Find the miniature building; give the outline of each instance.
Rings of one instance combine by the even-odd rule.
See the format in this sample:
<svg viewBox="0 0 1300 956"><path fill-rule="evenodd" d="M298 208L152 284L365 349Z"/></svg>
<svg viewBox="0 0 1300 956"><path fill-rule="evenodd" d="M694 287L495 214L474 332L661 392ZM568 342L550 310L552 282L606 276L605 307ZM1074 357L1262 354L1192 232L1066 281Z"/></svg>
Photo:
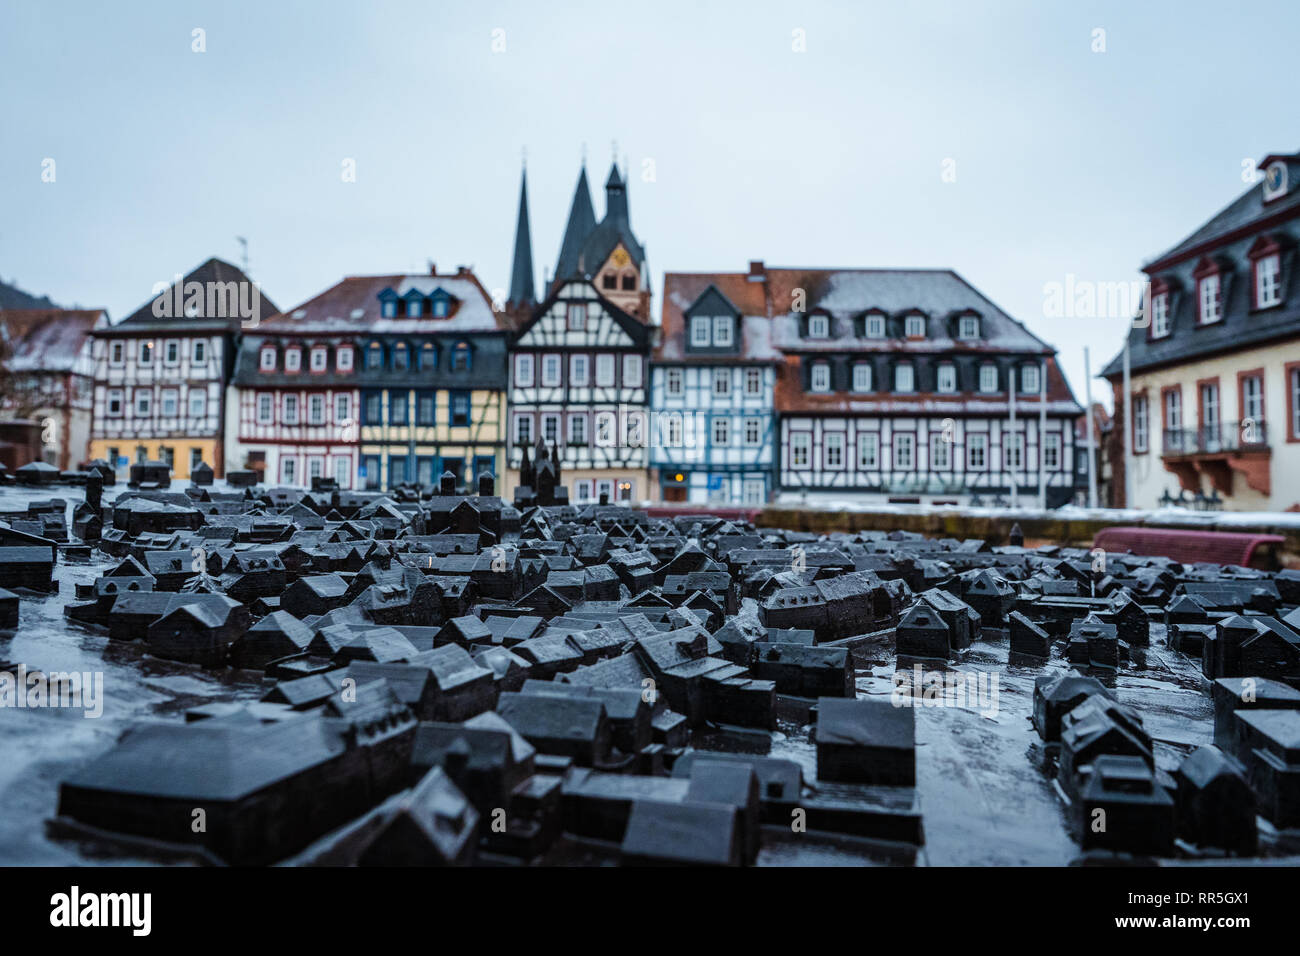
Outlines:
<svg viewBox="0 0 1300 956"><path fill-rule="evenodd" d="M1102 849L1126 853L1167 855L1171 852L1174 835L1174 801L1164 789L1156 784L1151 766L1140 757L1103 754L1096 759L1092 772L1080 791L1075 820L1079 842L1084 849Z"/></svg>
<svg viewBox="0 0 1300 956"><path fill-rule="evenodd" d="M913 786L915 782L915 711L910 708L900 708L883 701L824 698L818 700L815 731L818 779L831 782L881 784L895 786Z"/></svg>

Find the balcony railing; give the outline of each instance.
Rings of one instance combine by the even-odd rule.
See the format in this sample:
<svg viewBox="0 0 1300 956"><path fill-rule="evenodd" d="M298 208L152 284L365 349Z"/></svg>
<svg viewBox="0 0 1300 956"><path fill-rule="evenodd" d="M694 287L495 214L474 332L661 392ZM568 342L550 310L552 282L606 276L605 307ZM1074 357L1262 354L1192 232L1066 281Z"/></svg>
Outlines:
<svg viewBox="0 0 1300 956"><path fill-rule="evenodd" d="M1266 422L1247 419L1239 422L1225 422L1213 425L1187 429L1165 429L1163 433L1163 454L1167 456L1228 453L1267 450L1269 446Z"/></svg>

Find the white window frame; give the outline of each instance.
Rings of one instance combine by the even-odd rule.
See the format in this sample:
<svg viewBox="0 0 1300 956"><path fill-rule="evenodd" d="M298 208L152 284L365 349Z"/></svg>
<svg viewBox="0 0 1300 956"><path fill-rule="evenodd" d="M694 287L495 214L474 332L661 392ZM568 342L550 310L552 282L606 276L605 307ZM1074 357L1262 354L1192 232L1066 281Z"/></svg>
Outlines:
<svg viewBox="0 0 1300 956"><path fill-rule="evenodd" d="M1135 453L1146 453L1149 449L1149 402L1146 395L1136 395L1133 400L1134 419L1133 424L1133 444Z"/></svg>
<svg viewBox="0 0 1300 956"><path fill-rule="evenodd" d="M1021 392L1025 394L1038 394L1041 387L1039 366L1034 364L1031 364L1022 366L1020 376Z"/></svg>
<svg viewBox="0 0 1300 956"><path fill-rule="evenodd" d="M294 347L285 350L285 371L291 372L301 370L301 348Z"/></svg>
<svg viewBox="0 0 1300 956"><path fill-rule="evenodd" d="M714 316L712 324L713 346L720 348L730 348L733 343L733 320L731 316Z"/></svg>
<svg viewBox="0 0 1300 956"><path fill-rule="evenodd" d="M335 414L335 423L340 424L351 421L351 395L347 393L337 393L335 396L334 408Z"/></svg>
<svg viewBox="0 0 1300 956"><path fill-rule="evenodd" d="M270 424L274 422L274 396L268 392L257 393L255 409L255 416L257 424Z"/></svg>
<svg viewBox="0 0 1300 956"><path fill-rule="evenodd" d="M879 458L880 436L878 432L872 431L862 431L857 433L857 464L858 470L869 471L879 469Z"/></svg>
<svg viewBox="0 0 1300 956"><path fill-rule="evenodd" d="M712 419L711 424L711 441L713 446L718 447L728 447L730 444L730 419L725 416L717 416Z"/></svg>
<svg viewBox="0 0 1300 956"><path fill-rule="evenodd" d="M541 417L540 429L539 433L545 445L553 446L558 443L562 425L560 414L554 413L543 413ZM548 426L554 425L553 433Z"/></svg>
<svg viewBox="0 0 1300 956"><path fill-rule="evenodd" d="M160 394L160 412L162 417L167 418L173 418L177 417L179 408L179 392L175 389L163 389Z"/></svg>
<svg viewBox="0 0 1300 956"><path fill-rule="evenodd" d="M337 350L336 357L336 369L341 372L346 371L351 371L353 367L354 351L351 346L342 346Z"/></svg>
<svg viewBox="0 0 1300 956"><path fill-rule="evenodd" d="M1221 286L1221 279L1219 273L1212 273L1199 280L1198 288L1199 312L1199 320L1201 325L1207 325L1216 323L1222 319Z"/></svg>
<svg viewBox="0 0 1300 956"><path fill-rule="evenodd" d="M744 388L746 396L760 396L763 392L763 369L754 367L749 367L745 369L744 378Z"/></svg>
<svg viewBox="0 0 1300 956"><path fill-rule="evenodd" d="M762 425L762 419L758 417L746 417L743 422L743 442L746 447L754 447L761 446L763 430Z"/></svg>
<svg viewBox="0 0 1300 956"><path fill-rule="evenodd" d="M530 387L534 385L534 356L530 353L515 355L515 385L522 387Z"/></svg>
<svg viewBox="0 0 1300 956"><path fill-rule="evenodd" d="M870 363L864 362L854 363L853 370L853 380L852 384L854 392L863 393L872 391L872 367Z"/></svg>
<svg viewBox="0 0 1300 956"><path fill-rule="evenodd" d="M328 366L328 353L326 347L316 347L311 350L310 355L310 370L316 372L322 372L327 370Z"/></svg>
<svg viewBox="0 0 1300 956"><path fill-rule="evenodd" d="M948 394L955 393L957 389L957 383L956 366L951 363L942 363L937 366L936 377L936 388L939 393Z"/></svg>
<svg viewBox="0 0 1300 956"><path fill-rule="evenodd" d="M513 429L513 437L516 445L531 445L534 441L532 416L528 414L518 414L514 416Z"/></svg>
<svg viewBox="0 0 1300 956"><path fill-rule="evenodd" d="M1169 294L1163 292L1152 296L1152 338L1162 338L1167 337L1170 331L1169 316Z"/></svg>
<svg viewBox="0 0 1300 956"><path fill-rule="evenodd" d="M894 432L892 436L892 454L891 471L912 471L916 470L915 437L914 432Z"/></svg>
<svg viewBox="0 0 1300 956"><path fill-rule="evenodd" d="M1281 303L1280 287L1280 254L1272 253L1258 259L1255 264L1256 292L1256 308L1268 308Z"/></svg>
<svg viewBox="0 0 1300 956"><path fill-rule="evenodd" d="M823 467L829 470L843 470L845 466L845 447L846 437L844 432L834 431L823 431Z"/></svg>
<svg viewBox="0 0 1300 956"><path fill-rule="evenodd" d="M930 437L930 459L929 466L931 471L947 471L952 469L952 443L946 439L942 433L932 433Z"/></svg>
<svg viewBox="0 0 1300 956"><path fill-rule="evenodd" d="M1163 397L1164 407L1164 426L1166 430L1174 431L1182 429L1183 419L1181 401L1181 389L1176 389L1164 393Z"/></svg>
<svg viewBox="0 0 1300 956"><path fill-rule="evenodd" d="M905 337L910 338L924 338L926 334L926 321L925 316L913 314L905 317Z"/></svg>
<svg viewBox="0 0 1300 956"><path fill-rule="evenodd" d="M914 366L908 362L901 362L895 366L894 391L898 393L910 393L915 391L915 373Z"/></svg>
<svg viewBox="0 0 1300 956"><path fill-rule="evenodd" d="M1004 432L1004 454L1005 458L1004 469L1014 471L1023 471L1025 467L1025 436L1023 432L1017 431L1013 432Z"/></svg>
<svg viewBox="0 0 1300 956"><path fill-rule="evenodd" d="M824 362L813 363L810 373L810 391L823 393L831 391L831 372L829 364Z"/></svg>
<svg viewBox="0 0 1300 956"><path fill-rule="evenodd" d="M874 313L866 315L864 326L864 333L866 338L875 339L883 339L886 335L886 321L885 316L879 313Z"/></svg>
<svg viewBox="0 0 1300 956"><path fill-rule="evenodd" d="M570 387L587 387L589 383L589 357L584 354L572 354L570 358Z"/></svg>
<svg viewBox="0 0 1300 956"><path fill-rule="evenodd" d="M201 338L193 340L191 349L192 361L195 365L207 364L207 340Z"/></svg>
<svg viewBox="0 0 1300 956"><path fill-rule="evenodd" d="M683 395L684 385L684 370L678 367L672 367L664 369L665 377L665 395L677 397Z"/></svg>
<svg viewBox="0 0 1300 956"><path fill-rule="evenodd" d="M262 372L273 371L276 369L276 352L274 348L261 348L259 368Z"/></svg>
<svg viewBox="0 0 1300 956"><path fill-rule="evenodd" d="M623 358L623 386L629 388L641 388L643 383L643 373L642 356L635 354L625 354Z"/></svg>
<svg viewBox="0 0 1300 956"><path fill-rule="evenodd" d="M587 316L587 303L577 302L572 302L567 305L566 316L566 330L571 331L586 331Z"/></svg>
<svg viewBox="0 0 1300 956"><path fill-rule="evenodd" d="M1251 420L1257 424L1262 423L1264 418L1264 386L1262 374L1243 375L1241 391L1242 403L1241 416L1242 420ZM1252 395L1249 388L1252 382L1259 390Z"/></svg>
<svg viewBox="0 0 1300 956"><path fill-rule="evenodd" d="M1049 432L1044 435L1044 470L1059 470L1062 462L1062 435L1058 432Z"/></svg>
<svg viewBox="0 0 1300 956"><path fill-rule="evenodd" d="M300 409L299 396L295 393L286 393L282 398L282 420L283 424L296 425L300 423Z"/></svg>
<svg viewBox="0 0 1300 956"><path fill-rule="evenodd" d="M732 381L730 368L720 367L713 369L711 392L714 397L723 398L731 396L731 387Z"/></svg>
<svg viewBox="0 0 1300 956"><path fill-rule="evenodd" d="M144 389L137 389L134 395L134 404L136 417L146 417L150 416L152 407L152 394L150 390Z"/></svg>
<svg viewBox="0 0 1300 956"><path fill-rule="evenodd" d="M985 363L980 365L979 370L979 392L987 394L996 393L998 390L998 373L996 364L992 363Z"/></svg>
<svg viewBox="0 0 1300 956"><path fill-rule="evenodd" d="M711 330L712 326L711 317L705 316L692 316L691 321L691 332L690 339L692 347L699 348L708 348L711 344Z"/></svg>
<svg viewBox="0 0 1300 956"><path fill-rule="evenodd" d="M122 416L124 408L123 389L109 389L107 393L107 415L114 417L118 417ZM116 404L116 410L114 410L114 404Z"/></svg>
<svg viewBox="0 0 1300 956"><path fill-rule="evenodd" d="M125 343L119 340L110 343L109 350L109 363L113 366L123 366L125 359Z"/></svg>
<svg viewBox="0 0 1300 956"><path fill-rule="evenodd" d="M541 356L541 387L559 387L562 382L563 373L562 364L562 357L557 354L552 353Z"/></svg>
<svg viewBox="0 0 1300 956"><path fill-rule="evenodd" d="M164 364L168 366L175 366L180 364L180 344L179 340L172 339L164 341Z"/></svg>
<svg viewBox="0 0 1300 956"><path fill-rule="evenodd" d="M980 336L979 332L980 326L978 316L968 316L959 317L958 330L958 337L962 340L977 340Z"/></svg>
<svg viewBox="0 0 1300 956"><path fill-rule="evenodd" d="M312 394L308 396L308 411L307 424L317 426L325 424L326 419L325 404L325 399L323 395L319 394Z"/></svg>
<svg viewBox="0 0 1300 956"><path fill-rule="evenodd" d="M568 414L567 427L568 444L581 445L587 445L587 418L585 413Z"/></svg>
<svg viewBox="0 0 1300 956"><path fill-rule="evenodd" d="M806 468L810 467L812 436L810 432L804 431L799 431L790 433L791 468Z"/></svg>
<svg viewBox="0 0 1300 956"><path fill-rule="evenodd" d="M824 314L815 314L809 316L808 323L808 338L825 339L830 337L830 317Z"/></svg>
<svg viewBox="0 0 1300 956"><path fill-rule="evenodd" d="M984 432L967 433L966 440L966 471L987 471L988 464L989 434Z"/></svg>
<svg viewBox="0 0 1300 956"><path fill-rule="evenodd" d="M595 369L595 386L600 387L611 387L615 385L615 358L613 354L601 353L596 356Z"/></svg>
<svg viewBox="0 0 1300 956"><path fill-rule="evenodd" d="M143 340L139 342L137 354L139 364L144 366L153 365L153 354L154 349L152 340Z"/></svg>

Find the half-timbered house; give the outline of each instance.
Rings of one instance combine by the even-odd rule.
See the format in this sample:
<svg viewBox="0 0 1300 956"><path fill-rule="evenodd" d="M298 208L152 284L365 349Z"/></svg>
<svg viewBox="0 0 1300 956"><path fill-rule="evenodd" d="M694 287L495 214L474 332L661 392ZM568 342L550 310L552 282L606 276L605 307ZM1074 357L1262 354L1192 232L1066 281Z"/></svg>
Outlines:
<svg viewBox="0 0 1300 956"><path fill-rule="evenodd" d="M1073 499L1078 484L1073 423L1082 412L1056 362L1054 351L950 269L882 270L768 269L756 262L749 278L762 283L773 314L772 344L786 356L777 379L775 403L780 422L779 483L782 499L825 503L850 497L863 502L931 504L1037 500L1042 462L1046 505L1052 508Z"/></svg>
<svg viewBox="0 0 1300 956"><path fill-rule="evenodd" d="M615 164L606 179L606 213L596 222L585 167L580 172L553 277L545 284L546 299L535 305L526 189L521 185L509 304L517 329L511 345L509 424L510 457L504 493L510 494L519 483L523 456L539 439L553 450L574 504L598 501L603 493L610 502L633 503L653 496L648 468L648 359L655 329L650 323L650 293L644 248L631 230L626 181Z"/></svg>
<svg viewBox="0 0 1300 956"><path fill-rule="evenodd" d="M131 461L160 460L169 466L175 478L183 481L200 462L207 462L219 478L226 470L224 450L225 388L234 363L234 342L240 328L253 328L278 310L249 277L233 265L214 258L172 283L157 283L151 300L121 322L95 329L93 336L95 371L93 423L89 457L104 458L123 468Z"/></svg>
<svg viewBox="0 0 1300 956"><path fill-rule="evenodd" d="M650 406L652 414L650 464L657 474L656 496L665 501L760 506L768 502L775 479L775 380L782 356L772 347L772 321L764 282L746 273L667 273L664 282L661 333L652 357Z"/></svg>
<svg viewBox="0 0 1300 956"><path fill-rule="evenodd" d="M265 325L260 338L250 335L241 351L239 443L254 468L262 454L269 480L307 487L320 475L347 487L386 489L404 482L433 486L445 470L456 476L459 487L471 484L483 473L497 474L503 465L507 332L482 285L471 271L463 267L452 273L351 277Z"/></svg>

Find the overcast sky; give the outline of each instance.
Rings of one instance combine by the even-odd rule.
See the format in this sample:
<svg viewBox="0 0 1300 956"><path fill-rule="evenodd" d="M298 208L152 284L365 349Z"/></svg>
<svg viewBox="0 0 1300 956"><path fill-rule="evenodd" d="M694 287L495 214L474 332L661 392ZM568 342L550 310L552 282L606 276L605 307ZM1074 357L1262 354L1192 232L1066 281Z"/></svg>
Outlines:
<svg viewBox="0 0 1300 956"><path fill-rule="evenodd" d="M289 308L349 275L472 265L489 289L508 286L521 153L526 147L537 275L554 262L585 144L598 217L613 144L630 166L631 223L648 250L658 312L663 271L743 270L750 258L782 266L951 267L1058 350L1079 400L1083 399L1083 346L1089 345L1095 371L1119 349L1124 317L1052 317L1044 306L1049 283L1137 281L1141 263L1174 244L1245 189L1242 161L1299 148L1293 74L1300 6L1294 3L820 3L343 3L0 0L0 87L6 107L0 156L0 278L65 305L103 306L118 320L146 301L154 285L215 255L239 264L238 235L249 239L250 271L278 306Z"/></svg>

